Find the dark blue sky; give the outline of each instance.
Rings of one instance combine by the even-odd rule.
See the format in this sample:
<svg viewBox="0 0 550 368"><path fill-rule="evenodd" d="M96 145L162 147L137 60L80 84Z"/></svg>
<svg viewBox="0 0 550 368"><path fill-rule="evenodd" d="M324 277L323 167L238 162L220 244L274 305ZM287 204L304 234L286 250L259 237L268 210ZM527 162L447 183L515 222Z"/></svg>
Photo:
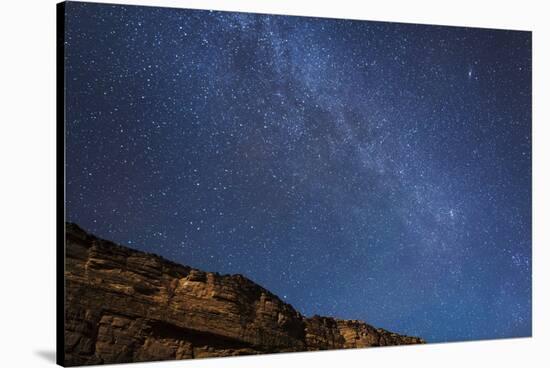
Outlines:
<svg viewBox="0 0 550 368"><path fill-rule="evenodd" d="M240 273L269 289L307 315L318 314L365 321L379 327L424 338L431 342L525 336L531 335L531 33L525 32L142 7L67 3L66 60L66 217L97 235L201 269L223 273Z"/></svg>

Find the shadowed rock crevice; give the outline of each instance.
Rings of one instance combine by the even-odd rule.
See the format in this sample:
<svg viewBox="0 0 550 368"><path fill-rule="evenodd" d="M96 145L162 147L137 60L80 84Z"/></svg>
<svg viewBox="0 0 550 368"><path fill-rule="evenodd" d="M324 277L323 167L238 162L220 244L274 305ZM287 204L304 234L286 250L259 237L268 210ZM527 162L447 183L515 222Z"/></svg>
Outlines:
<svg viewBox="0 0 550 368"><path fill-rule="evenodd" d="M275 295L241 275L223 275L198 270L169 261L161 257L127 248L89 234L74 224L66 224L65 305L65 349L66 365L80 365L228 356L265 353L336 349L425 343L421 338L403 336L373 327L361 321L337 319L317 316L306 318Z"/></svg>

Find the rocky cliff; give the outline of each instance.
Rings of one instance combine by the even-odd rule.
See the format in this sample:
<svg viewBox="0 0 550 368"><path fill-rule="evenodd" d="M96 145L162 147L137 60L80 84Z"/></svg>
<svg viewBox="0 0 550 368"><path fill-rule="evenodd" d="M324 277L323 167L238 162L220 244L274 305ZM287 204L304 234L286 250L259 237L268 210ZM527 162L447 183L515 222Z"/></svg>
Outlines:
<svg viewBox="0 0 550 368"><path fill-rule="evenodd" d="M65 365L80 365L227 356L266 353L365 347L425 343L421 338L403 336L373 327L360 321L317 316L306 318L275 295L241 275L222 275L202 271L174 263L155 255L133 250L96 237L87 233L74 224L66 224L65 304Z"/></svg>

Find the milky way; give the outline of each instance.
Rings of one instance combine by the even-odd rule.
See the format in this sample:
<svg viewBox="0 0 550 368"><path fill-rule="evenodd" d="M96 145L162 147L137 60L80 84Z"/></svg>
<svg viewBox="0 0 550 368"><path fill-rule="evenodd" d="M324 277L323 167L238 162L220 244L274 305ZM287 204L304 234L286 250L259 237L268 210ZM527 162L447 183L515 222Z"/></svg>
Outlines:
<svg viewBox="0 0 550 368"><path fill-rule="evenodd" d="M319 314L363 321L402 333L420 336L432 342L531 335L531 34L526 32L142 7L71 3L67 3L66 58L66 218L105 238L204 270L243 275L264 286L307 315Z"/></svg>

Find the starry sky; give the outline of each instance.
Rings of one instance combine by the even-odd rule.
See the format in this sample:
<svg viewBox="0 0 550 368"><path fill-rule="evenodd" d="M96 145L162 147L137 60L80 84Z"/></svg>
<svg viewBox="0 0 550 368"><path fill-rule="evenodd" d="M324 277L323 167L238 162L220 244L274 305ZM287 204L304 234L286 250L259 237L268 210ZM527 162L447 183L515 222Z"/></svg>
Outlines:
<svg viewBox="0 0 550 368"><path fill-rule="evenodd" d="M70 220L101 237L207 271L244 275L275 293L308 317L315 314L362 320L379 327L436 342L531 336L531 32L512 31L130 6L119 6L68 2L66 10L66 216Z"/></svg>

